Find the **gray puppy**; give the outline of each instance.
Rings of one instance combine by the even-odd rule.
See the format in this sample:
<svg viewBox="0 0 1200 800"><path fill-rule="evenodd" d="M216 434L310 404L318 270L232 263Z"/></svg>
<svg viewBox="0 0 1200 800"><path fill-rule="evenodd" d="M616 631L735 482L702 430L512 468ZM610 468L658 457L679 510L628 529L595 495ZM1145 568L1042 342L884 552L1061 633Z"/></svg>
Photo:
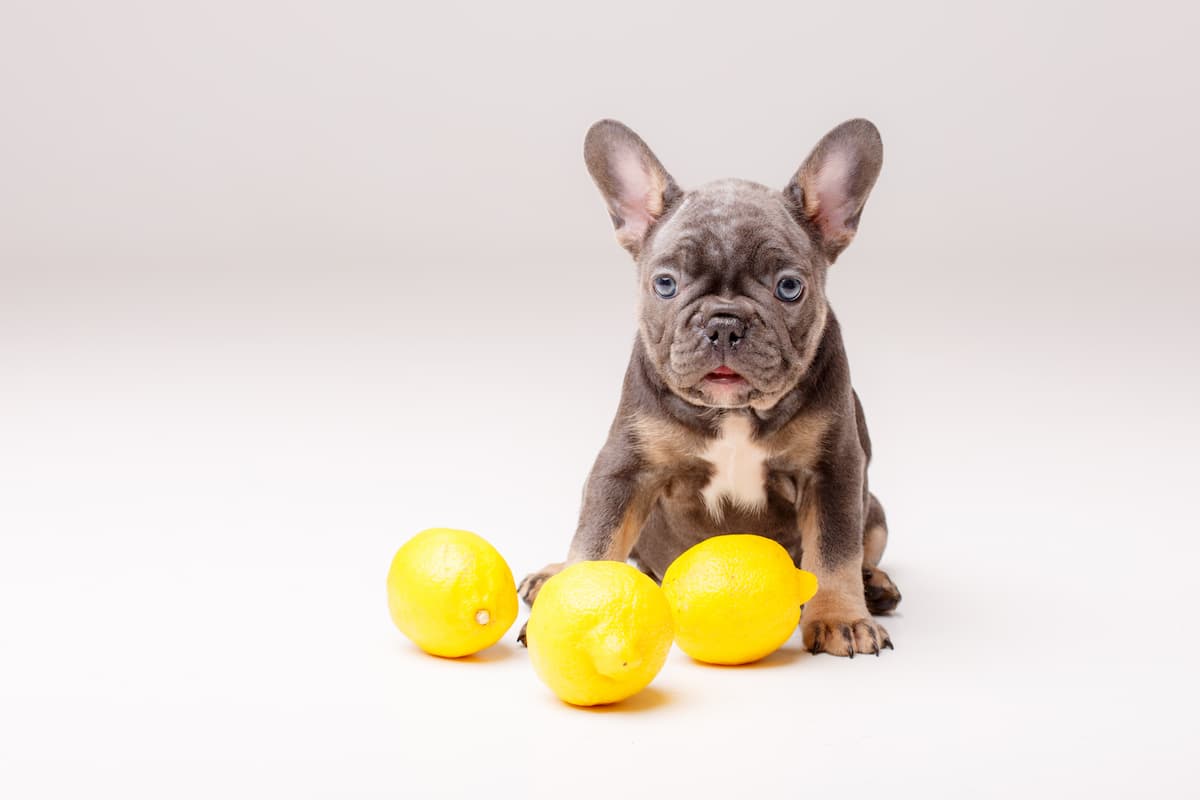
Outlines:
<svg viewBox="0 0 1200 800"><path fill-rule="evenodd" d="M901 593L878 565L888 535L882 507L866 486L871 447L860 401L853 389L839 326L825 297L826 271L852 238L882 163L882 142L874 124L858 118L839 125L819 142L781 193L750 181L724 180L683 192L643 141L622 123L606 119L593 125L585 139L585 163L606 201L619 240L637 262L639 328L615 421L587 481L579 524L566 560L524 578L519 592L531 605L544 581L568 564L583 560L632 560L658 581L678 554L705 538L729 532L753 532L778 540L801 567L816 574L820 588L801 618L805 645L812 651L851 656L892 647L888 634L870 615L891 612Z"/></svg>

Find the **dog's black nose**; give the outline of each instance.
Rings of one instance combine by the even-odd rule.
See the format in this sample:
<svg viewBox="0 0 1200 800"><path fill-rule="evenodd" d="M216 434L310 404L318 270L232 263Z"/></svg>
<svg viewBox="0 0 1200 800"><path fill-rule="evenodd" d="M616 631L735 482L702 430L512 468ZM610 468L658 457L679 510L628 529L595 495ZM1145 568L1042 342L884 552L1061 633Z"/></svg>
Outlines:
<svg viewBox="0 0 1200 800"><path fill-rule="evenodd" d="M709 319L703 333L715 348L735 348L745 335L746 324L742 319L732 314L715 314Z"/></svg>

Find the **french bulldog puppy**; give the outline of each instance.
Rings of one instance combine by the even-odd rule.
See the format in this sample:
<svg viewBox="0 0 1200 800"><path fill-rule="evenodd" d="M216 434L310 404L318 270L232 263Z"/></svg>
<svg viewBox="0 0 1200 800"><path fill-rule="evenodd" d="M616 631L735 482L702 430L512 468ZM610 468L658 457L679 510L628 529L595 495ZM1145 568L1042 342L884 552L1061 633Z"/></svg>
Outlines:
<svg viewBox="0 0 1200 800"><path fill-rule="evenodd" d="M902 596L879 564L888 536L883 509L866 484L871 447L861 405L853 388L839 326L825 296L827 270L853 237L882 163L882 142L874 124L859 118L837 126L818 143L782 191L734 178L683 191L639 136L618 121L602 120L585 136L585 162L607 205L619 241L637 263L638 332L614 423L587 481L580 519L566 559L524 578L519 593L531 605L544 581L569 564L583 560L632 560L657 581L680 553L705 538L729 532L753 532L778 540L798 565L816 574L820 588L802 616L804 645L813 652L852 657L893 647L888 633L871 615L892 612Z"/></svg>

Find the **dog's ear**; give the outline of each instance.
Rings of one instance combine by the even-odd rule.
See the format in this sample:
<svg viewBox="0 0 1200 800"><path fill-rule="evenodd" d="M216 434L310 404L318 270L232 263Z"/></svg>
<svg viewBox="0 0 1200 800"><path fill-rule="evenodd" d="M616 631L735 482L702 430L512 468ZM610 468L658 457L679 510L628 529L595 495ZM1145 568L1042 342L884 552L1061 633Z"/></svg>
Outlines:
<svg viewBox="0 0 1200 800"><path fill-rule="evenodd" d="M864 119L854 119L843 123L824 136L802 164L784 191L798 219L818 236L818 243L831 263L854 237L863 208L880 172L883 154L881 137L875 125Z"/></svg>
<svg viewBox="0 0 1200 800"><path fill-rule="evenodd" d="M620 244L636 257L656 221L682 195L677 185L642 139L625 125L614 120L604 119L592 125L585 138L584 153L587 169L603 195Z"/></svg>

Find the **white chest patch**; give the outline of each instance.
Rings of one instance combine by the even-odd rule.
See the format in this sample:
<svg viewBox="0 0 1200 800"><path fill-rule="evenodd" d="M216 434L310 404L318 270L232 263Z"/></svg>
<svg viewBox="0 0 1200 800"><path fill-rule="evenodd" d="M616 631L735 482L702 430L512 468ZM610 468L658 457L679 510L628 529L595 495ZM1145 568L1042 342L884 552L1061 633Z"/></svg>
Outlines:
<svg viewBox="0 0 1200 800"><path fill-rule="evenodd" d="M713 465L714 471L709 482L701 491L710 514L717 520L722 519L722 500L728 498L731 504L747 510L761 509L766 504L765 473L765 462L768 452L751 438L750 420L744 415L731 415L726 417L722 425L720 436L712 441L705 450L697 455Z"/></svg>

